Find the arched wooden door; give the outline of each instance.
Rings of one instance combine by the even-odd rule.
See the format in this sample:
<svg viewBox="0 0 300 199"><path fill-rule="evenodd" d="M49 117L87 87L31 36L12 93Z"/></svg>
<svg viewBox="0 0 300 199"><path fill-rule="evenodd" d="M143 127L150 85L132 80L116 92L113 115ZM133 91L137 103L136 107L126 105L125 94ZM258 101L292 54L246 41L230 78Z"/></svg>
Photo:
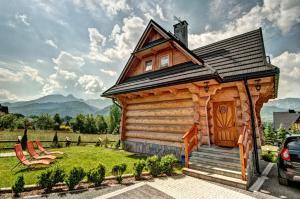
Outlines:
<svg viewBox="0 0 300 199"><path fill-rule="evenodd" d="M235 103L232 101L228 101L226 102L215 102L213 105L213 110L214 126L215 144L220 146L235 147L237 144L237 133L235 123L236 125L235 108Z"/></svg>

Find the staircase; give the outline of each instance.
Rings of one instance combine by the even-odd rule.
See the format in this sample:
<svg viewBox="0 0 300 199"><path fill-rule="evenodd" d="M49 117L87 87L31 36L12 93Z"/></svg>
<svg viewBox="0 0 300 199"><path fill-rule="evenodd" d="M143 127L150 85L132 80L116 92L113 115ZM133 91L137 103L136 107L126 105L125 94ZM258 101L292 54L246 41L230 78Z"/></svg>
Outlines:
<svg viewBox="0 0 300 199"><path fill-rule="evenodd" d="M184 168L183 171L184 174L198 178L215 182L243 189L247 189L247 181L243 181L242 179L240 166L239 149L237 148L224 148L216 146L212 146L210 147L202 145L198 151L193 151L190 158L189 163L189 168Z"/></svg>

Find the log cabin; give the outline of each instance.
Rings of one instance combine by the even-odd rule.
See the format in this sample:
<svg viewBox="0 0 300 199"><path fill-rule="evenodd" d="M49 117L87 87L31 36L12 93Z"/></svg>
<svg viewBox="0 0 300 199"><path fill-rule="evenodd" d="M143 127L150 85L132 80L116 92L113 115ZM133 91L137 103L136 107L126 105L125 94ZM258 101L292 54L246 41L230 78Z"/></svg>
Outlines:
<svg viewBox="0 0 300 199"><path fill-rule="evenodd" d="M260 148L263 142L262 125L260 111L264 103L277 97L279 69L270 63L266 56L261 28L192 50L188 48L188 23L184 20L174 25L174 33L167 31L154 21L151 20L144 31L115 85L104 92L101 96L110 98L122 107L122 114L120 128L120 136L126 150L139 153L163 155L164 154L173 154L185 161L184 174L243 188L247 188L259 173Z"/></svg>

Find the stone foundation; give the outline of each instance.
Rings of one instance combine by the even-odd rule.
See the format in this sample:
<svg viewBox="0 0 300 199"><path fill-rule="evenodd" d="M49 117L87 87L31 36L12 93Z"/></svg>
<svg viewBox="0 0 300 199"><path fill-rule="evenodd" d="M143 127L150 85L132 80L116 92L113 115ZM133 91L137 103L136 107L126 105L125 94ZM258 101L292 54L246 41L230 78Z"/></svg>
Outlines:
<svg viewBox="0 0 300 199"><path fill-rule="evenodd" d="M124 149L131 152L150 155L155 155L162 156L168 154L172 154L176 156L178 159L184 153L183 149L178 147L172 146L162 145L151 143L142 142L124 141Z"/></svg>

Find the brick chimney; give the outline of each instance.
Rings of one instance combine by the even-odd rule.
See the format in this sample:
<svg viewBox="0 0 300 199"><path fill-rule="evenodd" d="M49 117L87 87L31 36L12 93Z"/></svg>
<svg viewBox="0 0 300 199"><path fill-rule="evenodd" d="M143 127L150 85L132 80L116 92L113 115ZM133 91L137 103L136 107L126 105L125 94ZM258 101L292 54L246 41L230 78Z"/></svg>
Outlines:
<svg viewBox="0 0 300 199"><path fill-rule="evenodd" d="M173 24L174 29L174 33L175 37L179 40L187 47L188 47L188 23L184 20L178 23L174 25Z"/></svg>

